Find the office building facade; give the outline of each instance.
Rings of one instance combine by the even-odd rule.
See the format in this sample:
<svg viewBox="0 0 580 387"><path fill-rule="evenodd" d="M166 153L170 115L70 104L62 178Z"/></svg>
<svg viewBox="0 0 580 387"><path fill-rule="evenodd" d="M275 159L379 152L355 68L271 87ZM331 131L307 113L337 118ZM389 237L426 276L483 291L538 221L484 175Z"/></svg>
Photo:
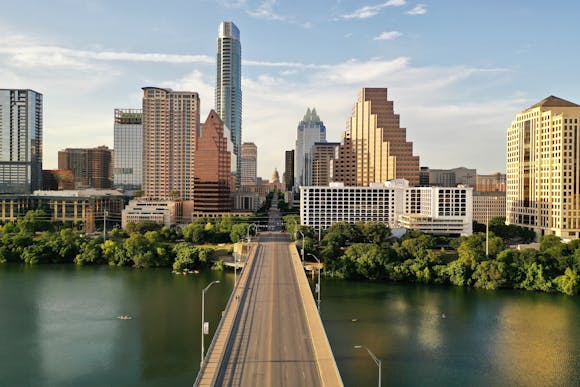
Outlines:
<svg viewBox="0 0 580 387"><path fill-rule="evenodd" d="M496 192L491 191L485 192L476 192L473 193L473 220L483 224L487 223L488 219L491 219L495 217L506 217L506 193L498 191Z"/></svg>
<svg viewBox="0 0 580 387"><path fill-rule="evenodd" d="M75 189L85 189L89 188L102 189L107 189L112 187L112 164L113 154L111 149L106 146L101 146L94 148L68 148L58 152L58 170L72 170L74 179Z"/></svg>
<svg viewBox="0 0 580 387"><path fill-rule="evenodd" d="M143 116L142 109L114 109L114 153L113 181L114 187L126 190L142 190L143 173Z"/></svg>
<svg viewBox="0 0 580 387"><path fill-rule="evenodd" d="M26 89L0 89L0 194L30 194L35 190L41 189L42 184L42 145L43 123L43 95L35 91Z"/></svg>
<svg viewBox="0 0 580 387"><path fill-rule="evenodd" d="M476 191L481 192L506 192L506 173L498 173L493 174L481 175L478 174L476 177Z"/></svg>
<svg viewBox="0 0 580 387"><path fill-rule="evenodd" d="M226 135L231 136L230 139L233 144L232 159L232 170L236 177L236 186L240 185L241 181L241 156L242 134L242 99L241 76L241 49L240 32L236 25L232 22L222 22L219 27L218 31L217 52L217 67L215 97L215 105L217 113L224 124Z"/></svg>
<svg viewBox="0 0 580 387"><path fill-rule="evenodd" d="M229 139L224 133L224 126L223 122L215 111L211 110L196 139L195 156L195 160L196 170L195 175L194 196L195 198L193 208L194 212L224 212L231 211L232 205L230 193L231 188L230 184L231 152L228 148Z"/></svg>
<svg viewBox="0 0 580 387"><path fill-rule="evenodd" d="M257 148L255 144L250 142L246 142L242 144L241 153L241 185L255 185L257 176Z"/></svg>
<svg viewBox="0 0 580 387"><path fill-rule="evenodd" d="M340 183L332 183L327 187L319 186L301 187L300 210L301 224L312 227L326 229L336 222L354 223L359 222L381 222L392 228L402 228L436 234L457 235L470 235L472 231L472 188L464 187L410 187L408 182L402 178L384 183L374 183L367 187L347 187Z"/></svg>
<svg viewBox="0 0 580 387"><path fill-rule="evenodd" d="M196 134L199 129L199 98L198 93L153 87L145 87L143 98L143 187L144 193L147 198L159 200L179 199L189 201L194 200L194 159Z"/></svg>
<svg viewBox="0 0 580 387"><path fill-rule="evenodd" d="M554 96L550 96L518 114L507 132L506 220L508 224L513 224L529 228L535 231L538 236L555 235L567 240L580 238L580 179L579 175L580 151L580 105Z"/></svg>
<svg viewBox="0 0 580 387"><path fill-rule="evenodd" d="M332 167L334 159L340 143L336 142L317 142L312 147L312 161L311 165L312 185L317 186L322 186L329 185L333 178L332 173Z"/></svg>
<svg viewBox="0 0 580 387"><path fill-rule="evenodd" d="M296 187L307 185L312 185L312 148L315 143L326 142L326 128L317 113L315 108L312 109L308 108L305 115L297 127L297 137L295 147L294 182Z"/></svg>
<svg viewBox="0 0 580 387"><path fill-rule="evenodd" d="M406 140L406 128L401 128L399 115L394 113L394 102L387 99L387 88L364 88L360 91L358 99L353 108L351 117L348 123L347 133L343 138L344 143L340 152L349 159L339 159L335 162L337 170L334 181L342 181L346 185L367 186L372 183L398 179L407 179L411 186L419 185L419 157L413 155L413 143Z"/></svg>

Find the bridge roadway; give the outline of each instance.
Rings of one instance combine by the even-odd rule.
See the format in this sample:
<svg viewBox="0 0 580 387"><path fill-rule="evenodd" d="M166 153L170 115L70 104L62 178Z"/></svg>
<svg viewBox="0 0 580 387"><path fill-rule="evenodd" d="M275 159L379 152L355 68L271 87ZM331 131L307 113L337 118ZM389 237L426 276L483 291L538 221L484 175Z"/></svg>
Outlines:
<svg viewBox="0 0 580 387"><path fill-rule="evenodd" d="M264 233L260 236L229 303L201 370L195 385L203 386L342 386L342 382L298 255L295 246L289 242L287 234L275 233Z"/></svg>

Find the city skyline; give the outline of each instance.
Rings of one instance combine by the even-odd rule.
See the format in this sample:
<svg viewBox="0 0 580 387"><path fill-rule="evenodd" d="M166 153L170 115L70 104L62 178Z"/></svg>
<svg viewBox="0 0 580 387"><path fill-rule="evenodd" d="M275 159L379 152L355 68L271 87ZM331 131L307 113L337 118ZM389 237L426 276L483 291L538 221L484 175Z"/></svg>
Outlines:
<svg viewBox="0 0 580 387"><path fill-rule="evenodd" d="M507 4L463 4L457 1L421 2L399 0L383 1L334 1L281 3L273 1L208 1L186 2L170 9L154 3L137 9L132 2L92 1L73 7L65 1L5 4L0 19L0 83L2 87L34 89L45 96L44 169L56 168L57 150L62 147L88 147L113 144L112 109L140 107L141 87L158 86L200 93L202 117L214 107L216 26L225 19L235 22L244 37L243 85L244 91L244 141L256 142L260 155L258 175L268 177L274 167L284 170L284 150L292 148L295 126L307 106L315 106L325 121L328 141L339 141L356 94L361 87L388 87L404 126L412 129L408 137L415 145L415 153L421 157L421 164L433 168L470 167L485 172L505 171L505 133L515 115L546 95L557 95L570 101L580 100L577 85L564 80L573 76L576 53L566 48L576 46L578 37L569 33L578 5L559 1L549 4L514 2ZM566 60L553 60L547 55L535 55L546 48L566 51ZM520 27L555 20L559 22L539 31ZM184 22L192 10L198 15L196 24ZM489 20L494 20L494 28L489 28ZM25 21L34 18L34 26Z"/></svg>

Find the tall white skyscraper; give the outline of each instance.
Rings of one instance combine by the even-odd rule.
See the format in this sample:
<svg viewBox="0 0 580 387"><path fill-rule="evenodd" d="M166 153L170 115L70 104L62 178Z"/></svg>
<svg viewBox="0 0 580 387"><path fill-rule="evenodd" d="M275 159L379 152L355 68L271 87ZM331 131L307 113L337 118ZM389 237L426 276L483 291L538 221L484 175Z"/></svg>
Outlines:
<svg viewBox="0 0 580 387"><path fill-rule="evenodd" d="M114 167L113 171L114 187L121 188L127 190L140 190L142 187L143 171L142 165L143 151L143 123L142 125L143 114L141 109L115 109L114 114Z"/></svg>
<svg viewBox="0 0 580 387"><path fill-rule="evenodd" d="M232 169L236 176L236 185L239 186L241 178L241 155L242 133L241 129L242 117L241 63L241 54L240 31L233 22L222 22L219 27L218 33L217 52L217 71L215 95L215 106L217 112L231 136L231 140L233 144Z"/></svg>
<svg viewBox="0 0 580 387"><path fill-rule="evenodd" d="M43 123L42 94L29 89L0 89L0 193L29 194L42 188L42 129Z"/></svg>
<svg viewBox="0 0 580 387"><path fill-rule="evenodd" d="M314 107L311 111L309 107L304 117L300 122L297 129L297 136L295 152L295 164L294 171L295 177L294 181L296 187L312 185L312 159L311 151L314 144L318 142L326 142L326 128L318 115Z"/></svg>

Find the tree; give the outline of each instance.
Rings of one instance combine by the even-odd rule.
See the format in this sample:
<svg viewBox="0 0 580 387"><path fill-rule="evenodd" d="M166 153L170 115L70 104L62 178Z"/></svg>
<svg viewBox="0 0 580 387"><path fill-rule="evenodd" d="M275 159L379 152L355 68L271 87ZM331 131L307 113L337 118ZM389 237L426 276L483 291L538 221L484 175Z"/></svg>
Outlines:
<svg viewBox="0 0 580 387"><path fill-rule="evenodd" d="M527 265L526 276L522 282L516 285L520 288L528 290L533 290L550 291L552 287L552 283L549 279L545 278L544 272L544 268L542 264L538 264L534 262L528 266Z"/></svg>
<svg viewBox="0 0 580 387"><path fill-rule="evenodd" d="M247 223L240 223L232 226L232 229L230 233L230 237L232 242L235 243L245 238L247 234L247 230L249 226Z"/></svg>
<svg viewBox="0 0 580 387"><path fill-rule="evenodd" d="M79 265L92 264L101 264L105 262L105 260L103 257L101 247L97 241L93 239L89 239L89 240L82 244L81 247L80 253L75 257L74 262Z"/></svg>
<svg viewBox="0 0 580 387"><path fill-rule="evenodd" d="M359 225L357 224L361 232L363 237L367 243L371 243L380 244L388 242L391 237L391 231L388 226L383 223L377 222L367 222Z"/></svg>
<svg viewBox="0 0 580 387"><path fill-rule="evenodd" d="M33 233L39 231L47 231L52 229L52 225L49 219L49 215L45 213L41 208L36 210L32 210L27 212L24 217L18 220L18 226L20 230L24 232Z"/></svg>
<svg viewBox="0 0 580 387"><path fill-rule="evenodd" d="M473 285L474 287L492 290L505 286L507 282L505 270L506 265L504 262L497 260L487 260L479 263L472 276L474 281Z"/></svg>
<svg viewBox="0 0 580 387"><path fill-rule="evenodd" d="M578 293L580 289L580 279L576 271L575 271L570 268L566 268L565 273L562 275L555 278L554 283L559 291L565 294L570 295L574 295Z"/></svg>
<svg viewBox="0 0 580 387"><path fill-rule="evenodd" d="M346 259L351 260L354 264L354 268L358 277L374 280L387 278L385 266L388 262L388 256L382 251L380 247L375 244L361 243L351 245L347 248L344 255Z"/></svg>

